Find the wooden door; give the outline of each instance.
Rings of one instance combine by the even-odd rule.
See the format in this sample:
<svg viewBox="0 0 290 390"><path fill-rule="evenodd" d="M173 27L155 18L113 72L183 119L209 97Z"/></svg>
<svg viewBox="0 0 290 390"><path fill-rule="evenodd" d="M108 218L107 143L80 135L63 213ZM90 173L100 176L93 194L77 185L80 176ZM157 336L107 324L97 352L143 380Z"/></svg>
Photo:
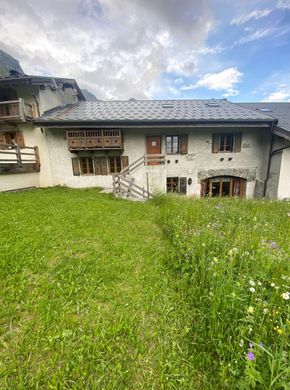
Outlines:
<svg viewBox="0 0 290 390"><path fill-rule="evenodd" d="M161 154L161 137L159 136L147 136L146 143L146 151L147 155L159 155ZM157 157L155 159L154 156L150 156L147 161L147 165L158 165L161 163L158 161L150 161L150 159L153 160L159 158L159 156L155 156Z"/></svg>

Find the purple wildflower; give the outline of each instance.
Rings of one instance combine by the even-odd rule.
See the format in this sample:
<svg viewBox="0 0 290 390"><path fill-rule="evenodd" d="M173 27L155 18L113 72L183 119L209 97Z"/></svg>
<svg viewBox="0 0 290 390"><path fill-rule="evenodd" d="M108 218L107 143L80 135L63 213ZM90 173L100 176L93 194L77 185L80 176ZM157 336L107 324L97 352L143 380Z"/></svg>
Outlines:
<svg viewBox="0 0 290 390"><path fill-rule="evenodd" d="M249 361L253 361L255 358L255 356L253 352L251 351L247 353L247 358Z"/></svg>
<svg viewBox="0 0 290 390"><path fill-rule="evenodd" d="M270 240L269 243L271 248L275 249L276 250L280 250L281 249L274 241Z"/></svg>

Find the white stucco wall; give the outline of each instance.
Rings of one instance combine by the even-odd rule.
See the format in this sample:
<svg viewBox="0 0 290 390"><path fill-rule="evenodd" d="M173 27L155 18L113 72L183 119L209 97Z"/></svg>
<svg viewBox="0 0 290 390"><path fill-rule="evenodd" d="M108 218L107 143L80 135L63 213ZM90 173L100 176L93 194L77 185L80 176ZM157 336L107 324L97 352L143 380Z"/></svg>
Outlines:
<svg viewBox="0 0 290 390"><path fill-rule="evenodd" d="M288 148L283 150L282 155L279 184L278 189L278 198L281 199L290 199L290 147ZM290 142L287 143L290 144Z"/></svg>
<svg viewBox="0 0 290 390"><path fill-rule="evenodd" d="M166 177L184 177L192 179L192 184L187 186L187 194L191 196L200 196L200 181L198 177L199 172L212 169L250 169L256 171L256 179L263 182L266 176L269 141L269 133L267 129L263 128L226 129L202 128L166 129L149 129L138 128L134 129L123 129L124 145L124 155L129 156L129 163L133 162L146 153L146 135L162 135L162 153L165 153L165 135L188 134L188 155L167 155L165 165L148 166L139 168L131 174L137 184L146 188L146 175L148 172L150 191L166 192ZM76 155L69 152L65 135L65 129L47 129L48 146L51 170L52 184L66 185L72 187L83 187L100 186L106 188L112 188L112 176L73 176L71 158ZM231 131L243 132L241 153L212 153L212 132L233 132ZM256 186L256 180L247 181L246 197L253 197ZM92 154L83 152L83 156ZM93 153L100 156L102 152Z"/></svg>

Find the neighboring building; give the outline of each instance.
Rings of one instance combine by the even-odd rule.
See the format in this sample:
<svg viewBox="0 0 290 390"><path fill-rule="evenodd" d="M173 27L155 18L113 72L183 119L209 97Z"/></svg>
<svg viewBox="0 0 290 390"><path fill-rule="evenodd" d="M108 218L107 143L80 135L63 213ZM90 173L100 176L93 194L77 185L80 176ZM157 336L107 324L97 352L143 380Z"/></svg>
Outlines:
<svg viewBox="0 0 290 390"><path fill-rule="evenodd" d="M21 74L17 74L13 71L9 77L0 78L0 191L31 187L44 187L53 185L51 175L47 144L46 133L45 129L37 127L33 124L34 119L53 107L71 104L84 100L82 93L74 79L45 77L39 76L28 76Z"/></svg>
<svg viewBox="0 0 290 390"><path fill-rule="evenodd" d="M273 134L278 134L277 120L260 111L249 109L225 100L201 100L143 101L131 99L127 101L111 101L81 102L67 107L52 109L36 120L35 124L46 128L51 174L52 185L66 185L72 187L84 187L97 186L112 189L114 175L118 175L115 185L129 189L132 194L138 187L152 192L176 192L194 196L232 196L261 197L267 194L271 141ZM290 197L289 189L283 192L284 197ZM268 191L268 195L274 195L273 191Z"/></svg>
<svg viewBox="0 0 290 390"><path fill-rule="evenodd" d="M270 117L274 118L278 118L278 124L274 129L271 148L271 155L269 167L269 171L267 177L267 189L265 195L272 198L284 199L285 198L290 198L290 103L276 102L274 103L239 103L244 107L261 112Z"/></svg>

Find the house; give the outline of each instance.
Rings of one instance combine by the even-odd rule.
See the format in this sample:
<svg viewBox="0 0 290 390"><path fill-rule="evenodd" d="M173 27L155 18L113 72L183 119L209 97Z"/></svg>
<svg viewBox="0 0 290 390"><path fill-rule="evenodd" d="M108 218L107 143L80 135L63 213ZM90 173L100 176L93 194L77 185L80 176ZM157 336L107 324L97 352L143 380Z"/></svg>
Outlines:
<svg viewBox="0 0 290 390"><path fill-rule="evenodd" d="M267 177L267 190L265 195L270 197L279 199L290 198L290 103L282 102L276 102L268 103L262 102L264 103L239 103L244 107L262 112L268 116L274 118L278 118L278 125L275 125L272 140L270 159L269 166L269 171Z"/></svg>
<svg viewBox="0 0 290 390"><path fill-rule="evenodd" d="M159 192L174 192L194 196L244 196L249 198L266 196L283 198L290 197L289 178L284 159L281 167L273 163L273 149L278 145L289 145L289 130L279 127L277 116L270 116L262 110L232 103L224 99L196 100L139 100L131 99L127 101L105 101L87 102L81 101L73 105L50 110L35 120L35 124L46 128L52 184L79 187L99 186L104 188L134 192L146 196L150 193Z"/></svg>
<svg viewBox="0 0 290 390"><path fill-rule="evenodd" d="M285 106L285 116L280 112L265 110L266 104L251 106L244 104L235 104L223 99L195 100L170 100L86 101L82 92L74 79L14 74L0 79L0 191L32 187L42 187L61 185L78 188L99 186L111 191L149 198L155 192L172 192L194 196L224 196L290 198L289 161L290 128L286 126L290 110L289 104Z"/></svg>
<svg viewBox="0 0 290 390"><path fill-rule="evenodd" d="M41 76L28 76L14 70L0 79L0 191L31 187L43 187L52 185L49 157L48 155L46 133L45 129L34 126L34 119L40 116L46 111L53 107L71 104L84 100L82 93L74 79L45 77Z"/></svg>

